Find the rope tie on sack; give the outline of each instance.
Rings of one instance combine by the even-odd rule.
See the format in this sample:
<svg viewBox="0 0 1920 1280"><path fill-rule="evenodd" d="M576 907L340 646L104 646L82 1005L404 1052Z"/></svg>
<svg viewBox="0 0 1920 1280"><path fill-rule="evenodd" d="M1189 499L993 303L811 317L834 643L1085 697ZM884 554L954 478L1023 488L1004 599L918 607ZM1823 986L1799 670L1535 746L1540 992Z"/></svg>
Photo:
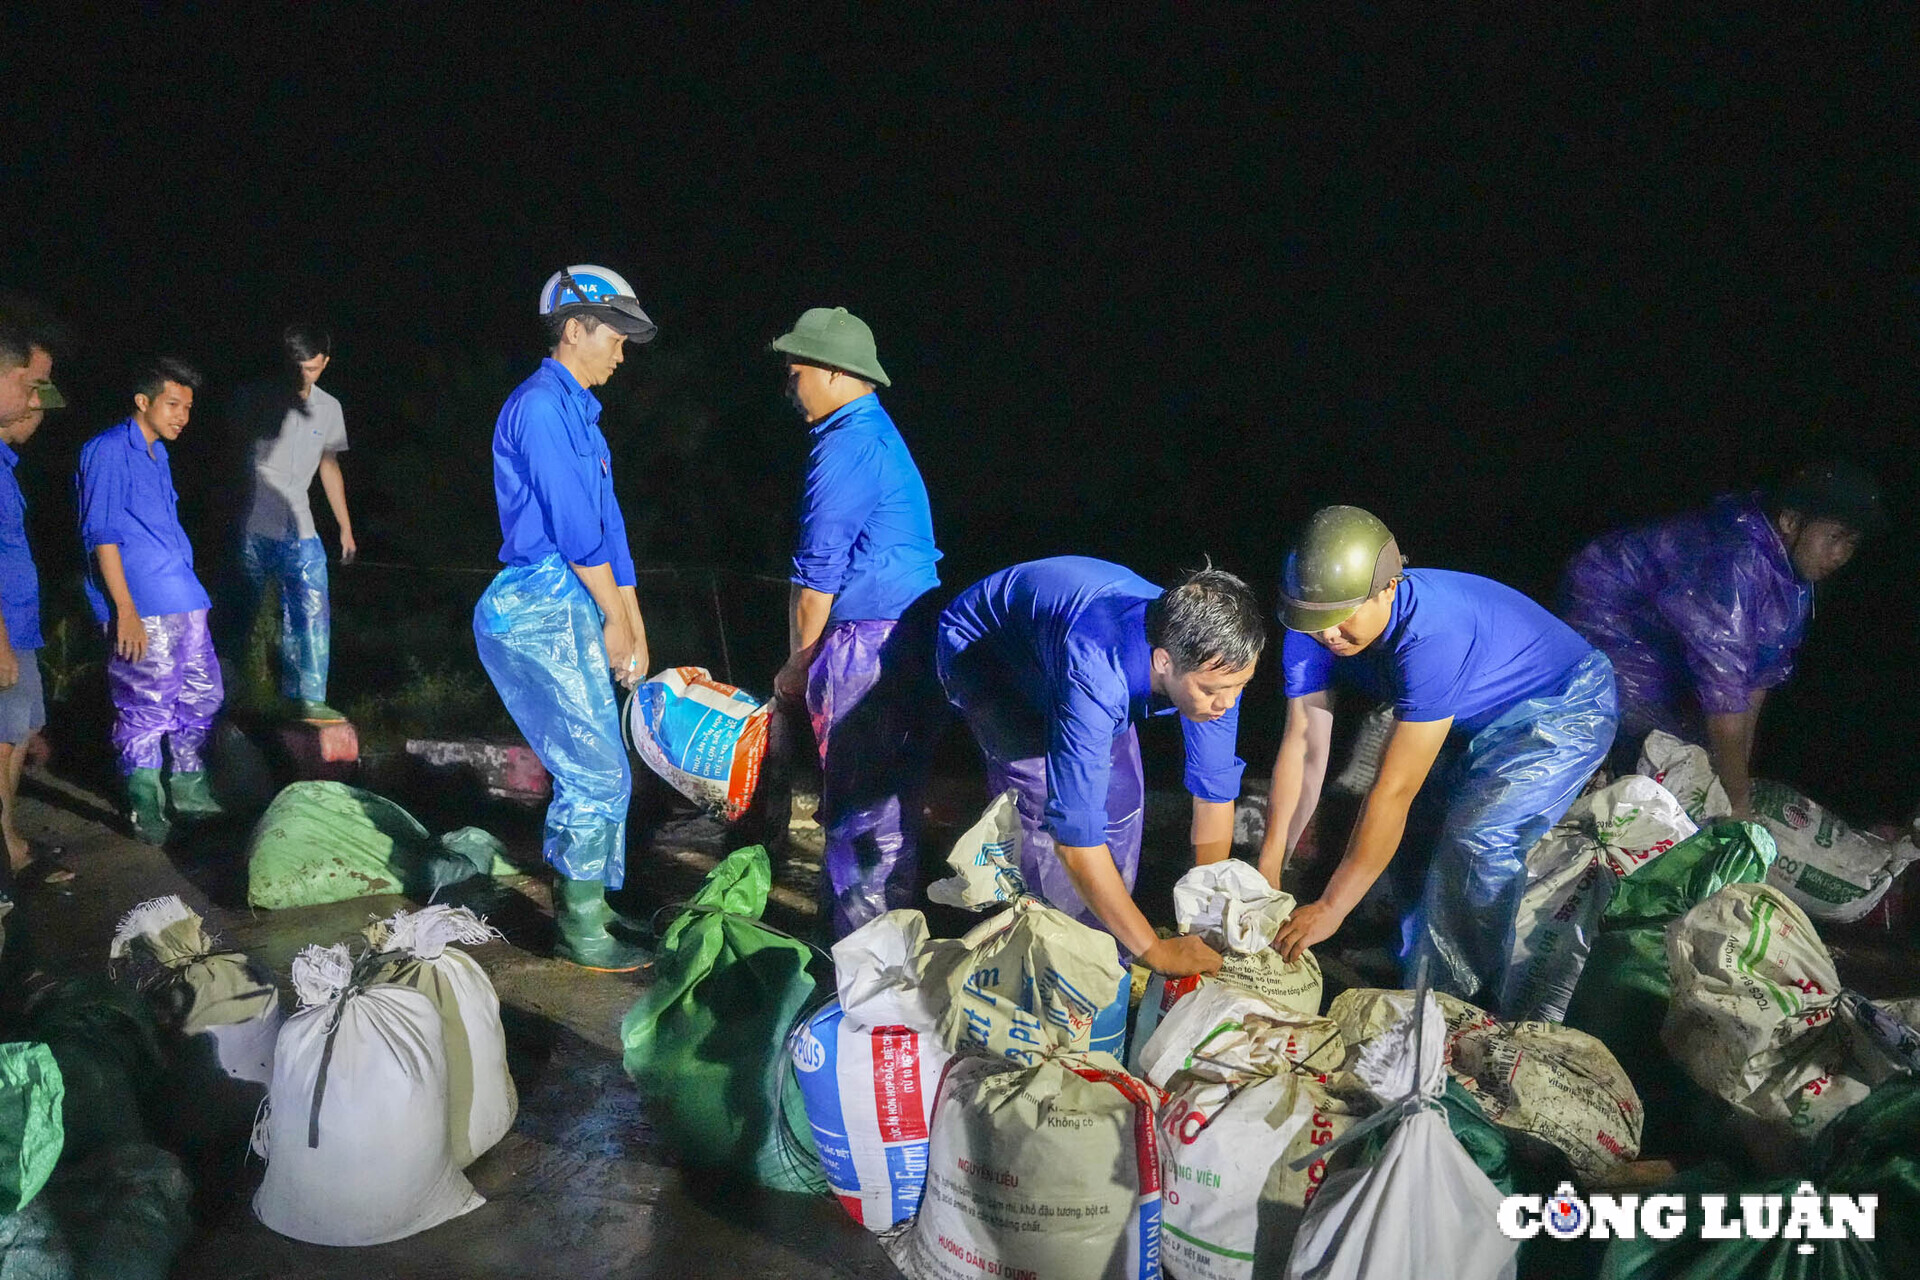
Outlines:
<svg viewBox="0 0 1920 1280"><path fill-rule="evenodd" d="M1415 995L1412 1009L1414 1048L1413 1091L1359 1122L1328 1143L1313 1149L1290 1163L1289 1167L1295 1171L1303 1171L1316 1162L1329 1159L1334 1153L1374 1130L1390 1123L1410 1118L1422 1111L1431 1110L1445 1115L1437 1095L1428 1095L1422 1087L1425 1039L1426 1009L1430 994L1429 958L1423 955L1418 962Z"/></svg>

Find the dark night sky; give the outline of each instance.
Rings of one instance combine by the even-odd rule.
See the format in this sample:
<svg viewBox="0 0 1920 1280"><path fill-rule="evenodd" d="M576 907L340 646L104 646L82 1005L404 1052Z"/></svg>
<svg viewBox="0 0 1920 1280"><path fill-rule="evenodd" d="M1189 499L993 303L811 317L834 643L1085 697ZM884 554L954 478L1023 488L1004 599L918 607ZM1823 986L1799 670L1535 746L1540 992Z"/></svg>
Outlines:
<svg viewBox="0 0 1920 1280"><path fill-rule="evenodd" d="M473 8L311 6L296 22L211 6L151 4L89 28L58 7L0 18L5 283L43 297L75 321L73 441L115 417L127 358L167 345L229 380L258 365L259 338L291 310L321 310L342 338L333 384L348 406L371 538L383 555L486 563L492 551L484 456L493 407L536 357L528 315L539 284L560 261L604 261L632 279L663 332L608 388L644 556L778 571L801 446L763 345L807 305L843 303L873 323L896 387L884 398L914 445L933 494L951 587L1010 561L1064 551L1109 555L1155 576L1207 553L1269 590L1285 536L1315 505L1353 500L1383 515L1415 561L1493 573L1544 597L1584 536L1774 478L1806 453L1837 446L1879 468L1896 502L1899 535L1871 548L1829 595L1768 750L1781 770L1875 815L1911 805L1915 555L1910 548L1916 336L1914 26L1908 19L1747 16L1681 26L1308 20L1290 9L1214 9L1206 21L1118 26L1110 14L938 22L869 8L811 8L792 25L737 6L698 16L632 5L496 24ZM473 508L423 531L409 474L449 507Z"/></svg>

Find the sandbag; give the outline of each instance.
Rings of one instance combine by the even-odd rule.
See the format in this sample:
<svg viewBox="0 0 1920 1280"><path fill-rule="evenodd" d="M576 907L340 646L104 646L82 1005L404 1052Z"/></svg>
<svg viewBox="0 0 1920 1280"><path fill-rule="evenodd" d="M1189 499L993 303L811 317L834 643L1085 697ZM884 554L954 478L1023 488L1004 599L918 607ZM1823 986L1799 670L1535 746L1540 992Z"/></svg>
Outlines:
<svg viewBox="0 0 1920 1280"><path fill-rule="evenodd" d="M65 1086L53 1054L45 1044L15 1042L0 1044L0 1214L15 1214L30 1204L56 1168L63 1146L62 1110ZM0 1278L5 1275L5 1265L0 1262Z"/></svg>
<svg viewBox="0 0 1920 1280"><path fill-rule="evenodd" d="M1768 873L1768 882L1783 890L1813 921L1843 923L1857 920L1874 909L1903 870L1920 857L1914 829L1894 841L1851 828L1839 817L1785 784L1756 779L1750 789L1755 816L1772 834L1779 854Z"/></svg>
<svg viewBox="0 0 1920 1280"><path fill-rule="evenodd" d="M1722 889L1669 926L1665 939L1674 995L1662 1029L1662 1042L1696 1082L1746 1114L1787 1126L1793 1133L1809 1139L1870 1092L1847 1051L1847 1041L1835 1019L1841 992L1837 973L1809 918L1781 891L1770 884L1734 884Z"/></svg>
<svg viewBox="0 0 1920 1280"><path fill-rule="evenodd" d="M72 1250L56 1215L46 1199L41 1198L20 1211L0 1218L0 1280L72 1280L75 1274Z"/></svg>
<svg viewBox="0 0 1920 1280"><path fill-rule="evenodd" d="M72 1256L74 1280L167 1280L174 1262L192 1234L189 1206L193 1188L177 1156L151 1144L133 1143L98 1153L84 1162L62 1169L43 1194L58 1220ZM0 1263L0 1278L15 1274Z"/></svg>
<svg viewBox="0 0 1920 1280"><path fill-rule="evenodd" d="M324 904L365 896L403 894L425 902L442 888L482 875L517 875L500 842L476 828L462 828L437 840L403 807L372 792L334 782L310 781L293 783L279 793L256 824L248 844L248 903L256 908L273 909Z"/></svg>
<svg viewBox="0 0 1920 1280"><path fill-rule="evenodd" d="M1353 1071L1375 1097L1402 1115L1375 1162L1329 1176L1305 1214L1284 1273L1291 1280L1370 1280L1390 1276L1437 1275L1456 1280L1503 1280L1515 1274L1516 1244L1491 1229L1503 1197L1454 1136L1439 1103L1447 1079L1443 1063L1445 1027L1439 1004L1430 998L1415 1009L1413 993L1385 993L1379 1004L1406 1009L1406 1016L1380 1035L1357 1046Z"/></svg>
<svg viewBox="0 0 1920 1280"><path fill-rule="evenodd" d="M652 983L621 1023L625 1070L640 1088L643 1104L675 1159L687 1167L732 1173L777 1189L823 1192L825 1183L786 1044L788 1033L815 995L816 955L810 946L760 923L773 880L765 849L751 845L733 853L716 866L662 938Z"/></svg>
<svg viewBox="0 0 1920 1280"><path fill-rule="evenodd" d="M929 900L973 912L1018 900L1028 889L1020 868L1022 828L1016 801L1017 793L1010 788L991 802L980 818L957 839L947 861L955 874L927 886Z"/></svg>
<svg viewBox="0 0 1920 1280"><path fill-rule="evenodd" d="M1153 1114L1164 1098L1107 1054L1053 1052L1030 1063L982 1055L965 1055L952 1062L940 1090L931 1135L926 1193L917 1217L889 1248L895 1262L910 1280L978 1280L984 1273L1049 1280L1154 1280L1161 1275L1161 1164Z"/></svg>
<svg viewBox="0 0 1920 1280"><path fill-rule="evenodd" d="M1257 1063L1266 1075L1290 1069L1316 1075L1339 1070L1345 1060L1347 1044L1337 1021L1275 1007L1265 1000L1227 984L1210 984L1179 1002L1141 1051L1142 1078L1164 1089L1180 1073L1206 1072L1206 1063L1213 1054L1216 1040L1233 1054L1233 1061ZM1246 1026L1258 1027L1260 1034L1251 1045L1243 1045L1239 1038Z"/></svg>
<svg viewBox="0 0 1920 1280"><path fill-rule="evenodd" d="M978 924L961 939L936 941L923 950L917 979L938 992L938 1032L943 1043L953 1052L976 1052L1032 1065L1051 1051L1085 1051L1094 1045L1094 1018L1115 1003L1124 975L1115 939L1032 897L1023 897L1007 909Z"/></svg>
<svg viewBox="0 0 1920 1280"><path fill-rule="evenodd" d="M936 1035L936 1018L913 971L913 961L928 936L924 917L917 911L897 910L884 914L842 939L832 950L838 996L797 1029L789 1044L795 1072L826 1180L836 1198L855 1221L878 1233L911 1217L918 1207L925 1184L929 1135L937 1089L950 1055Z"/></svg>
<svg viewBox="0 0 1920 1280"><path fill-rule="evenodd" d="M503 936L468 909L438 905L411 912L402 912L363 931L377 957L369 981L412 988L427 996L440 1016L447 1068L449 1129L455 1165L463 1169L498 1142L511 1128L518 1109L517 1091L507 1064L505 1036L497 994L480 964L452 943L480 945Z"/></svg>
<svg viewBox="0 0 1920 1280"><path fill-rule="evenodd" d="M1662 730L1652 730L1641 745L1636 772L1654 779L1674 795L1692 821L1700 825L1732 815L1731 803L1712 766L1710 754L1704 747L1688 743Z"/></svg>
<svg viewBox="0 0 1920 1280"><path fill-rule="evenodd" d="M27 1038L45 1043L58 1065L63 1086L61 1167L84 1160L99 1151L148 1140L145 1106L163 1078L164 1057L151 1009L140 994L120 989L101 977L82 977L57 983L36 994L28 1009Z"/></svg>
<svg viewBox="0 0 1920 1280"><path fill-rule="evenodd" d="M1209 1022L1167 1083L1167 1100L1159 1115L1163 1186L1163 1266L1175 1280L1245 1280L1277 1273L1288 1255L1301 1219L1328 1174L1330 1161L1318 1158L1297 1169L1294 1164L1331 1143L1355 1122L1355 1107L1330 1091L1326 1074L1310 1065L1344 1058L1337 1028L1327 1020L1272 1016L1218 984L1186 999L1162 1027L1162 1036L1190 1037L1184 1024Z"/></svg>
<svg viewBox="0 0 1920 1280"><path fill-rule="evenodd" d="M1499 1005L1504 1016L1514 1020L1562 1021L1617 882L1693 835L1698 828L1664 786L1647 777L1631 775L1576 800L1563 819L1527 853L1527 883L1517 910L1509 964L1500 986Z"/></svg>
<svg viewBox="0 0 1920 1280"><path fill-rule="evenodd" d="M1871 1095L1833 1122L1822 1134L1817 1147L1818 1184L1825 1191L1859 1196L1878 1196L1875 1250L1891 1276L1910 1276L1920 1253L1920 1078L1893 1079L1875 1087Z"/></svg>
<svg viewBox="0 0 1920 1280"><path fill-rule="evenodd" d="M269 969L241 954L221 949L198 915L180 897L170 895L142 903L122 917L109 949L109 964L129 971L133 983L148 994L160 1026L190 1042L204 1038L212 1060L230 1079L264 1085L270 1080L274 1047L283 1019L278 990Z"/></svg>
<svg viewBox="0 0 1920 1280"><path fill-rule="evenodd" d="M637 687L629 699L621 722L630 747L649 768L689 800L732 821L744 815L752 801L768 746L771 703L763 703L736 687L713 679L705 667L685 666L667 669Z"/></svg>
<svg viewBox="0 0 1920 1280"><path fill-rule="evenodd" d="M292 977L301 1008L287 1020L280 1034L266 1108L254 1132L253 1150L267 1161L266 1174L252 1201L255 1215L268 1229L308 1243L349 1246L376 1244L408 1237L475 1209L484 1202L453 1162L443 1025L431 999L417 990L390 984L366 985L344 945L307 947L294 959Z"/></svg>

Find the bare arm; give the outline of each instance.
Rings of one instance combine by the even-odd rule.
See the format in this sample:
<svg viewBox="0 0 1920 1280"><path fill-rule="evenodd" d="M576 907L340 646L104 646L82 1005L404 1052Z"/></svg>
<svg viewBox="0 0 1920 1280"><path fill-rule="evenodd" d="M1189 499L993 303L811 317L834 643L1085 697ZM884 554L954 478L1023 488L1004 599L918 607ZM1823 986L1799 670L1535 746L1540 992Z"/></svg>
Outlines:
<svg viewBox="0 0 1920 1280"><path fill-rule="evenodd" d="M139 617L128 586L118 544L104 543L96 546L95 550L102 578L113 605L115 618L115 652L130 663L143 660L147 645L147 634Z"/></svg>
<svg viewBox="0 0 1920 1280"><path fill-rule="evenodd" d="M1080 897L1128 952L1152 969L1173 976L1213 972L1221 966L1220 956L1196 936L1160 940L1134 902L1116 867L1109 846L1075 847L1055 844L1058 855Z"/></svg>
<svg viewBox="0 0 1920 1280"><path fill-rule="evenodd" d="M323 490L338 527L341 550L341 563L351 564L357 554L357 544L354 537L345 494L344 478L336 452L327 452L322 455L318 469Z"/></svg>
<svg viewBox="0 0 1920 1280"><path fill-rule="evenodd" d="M1192 798L1191 838L1196 866L1225 861L1231 854L1235 805L1231 802L1208 801L1196 796Z"/></svg>
<svg viewBox="0 0 1920 1280"><path fill-rule="evenodd" d="M637 599L637 589L632 586L623 586L618 589L626 608L629 625L633 638L634 652L637 662L636 669L641 680L646 678L650 670L650 656L644 620Z"/></svg>
<svg viewBox="0 0 1920 1280"><path fill-rule="evenodd" d="M1751 758L1759 714L1766 695L1765 689L1752 692L1747 710L1730 714L1710 714L1706 716L1708 743L1714 769L1727 793L1735 817L1744 820L1751 817Z"/></svg>
<svg viewBox="0 0 1920 1280"><path fill-rule="evenodd" d="M790 584L789 615L789 635L790 657L775 678L775 693L790 701L796 702L804 700L807 674L827 625L835 596L796 584Z"/></svg>
<svg viewBox="0 0 1920 1280"><path fill-rule="evenodd" d="M638 681L638 661L625 601L615 583L611 564L602 564L593 566L569 565L603 612L603 636L607 651L607 659L616 679L629 687Z"/></svg>
<svg viewBox="0 0 1920 1280"><path fill-rule="evenodd" d="M1269 793L1266 834L1259 860L1259 869L1273 887L1279 887L1286 857L1290 854L1318 805L1329 757L1333 718L1330 695L1325 690L1289 699L1283 740L1276 757Z"/></svg>
<svg viewBox="0 0 1920 1280"><path fill-rule="evenodd" d="M1342 859L1320 900L1297 909L1281 928L1273 944L1290 961L1297 959L1303 949L1332 936L1392 859L1402 838L1411 802L1425 780L1452 724L1452 717L1437 721L1397 723L1386 749L1379 775L1363 804L1361 815Z"/></svg>

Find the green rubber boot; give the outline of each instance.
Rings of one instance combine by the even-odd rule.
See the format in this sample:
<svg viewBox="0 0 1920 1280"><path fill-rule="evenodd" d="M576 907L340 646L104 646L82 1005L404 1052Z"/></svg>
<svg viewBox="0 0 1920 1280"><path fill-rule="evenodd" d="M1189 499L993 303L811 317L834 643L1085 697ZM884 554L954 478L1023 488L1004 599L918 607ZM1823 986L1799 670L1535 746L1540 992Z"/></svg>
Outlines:
<svg viewBox="0 0 1920 1280"><path fill-rule="evenodd" d="M617 918L606 902L604 882L575 880L556 875L554 883L554 905L557 939L553 952L554 957L584 968L607 972L629 972L639 969L650 957L646 950L622 941L608 933L608 924Z"/></svg>
<svg viewBox="0 0 1920 1280"><path fill-rule="evenodd" d="M347 720L344 715L322 701L299 700L294 703L294 718L309 724L326 724L343 723Z"/></svg>
<svg viewBox="0 0 1920 1280"><path fill-rule="evenodd" d="M211 794L206 771L174 772L168 780L168 793L176 817L186 819L210 818L223 814L224 810Z"/></svg>
<svg viewBox="0 0 1920 1280"><path fill-rule="evenodd" d="M136 768L126 778L128 818L134 836L144 844L162 845L170 833L160 770L155 768Z"/></svg>

